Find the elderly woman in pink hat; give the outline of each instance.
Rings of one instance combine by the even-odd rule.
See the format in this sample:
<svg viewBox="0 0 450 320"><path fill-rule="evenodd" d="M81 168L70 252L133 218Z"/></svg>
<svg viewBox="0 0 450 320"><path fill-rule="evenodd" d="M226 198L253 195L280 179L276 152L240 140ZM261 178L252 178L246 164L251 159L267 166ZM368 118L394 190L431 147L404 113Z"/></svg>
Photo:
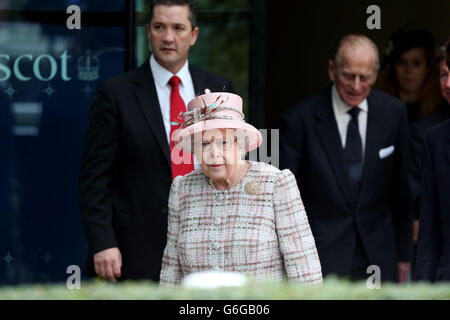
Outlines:
<svg viewBox="0 0 450 320"><path fill-rule="evenodd" d="M184 176L176 176L170 190L167 244L164 253L160 278L161 285L169 286L177 284L187 275L198 272L211 270L242 273L256 280L269 279L288 279L304 284L317 285L322 283L321 267L314 240L294 175L288 170L280 170L268 164L244 160L245 154L261 146L262 136L258 130L244 121L241 98L234 94L222 92L200 95L188 104L188 111L180 119L180 127L174 136L178 150L195 154L202 167ZM190 161L191 157L179 157L174 153L171 158L175 161Z"/></svg>

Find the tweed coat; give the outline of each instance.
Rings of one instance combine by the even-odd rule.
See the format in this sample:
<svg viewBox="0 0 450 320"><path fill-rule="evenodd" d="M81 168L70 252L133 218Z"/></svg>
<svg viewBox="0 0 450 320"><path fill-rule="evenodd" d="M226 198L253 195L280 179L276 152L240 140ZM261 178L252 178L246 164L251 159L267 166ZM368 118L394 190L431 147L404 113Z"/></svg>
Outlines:
<svg viewBox="0 0 450 320"><path fill-rule="evenodd" d="M169 198L168 236L163 258L160 282L162 286L170 286L178 283L189 274L202 271L212 270L242 273L255 280L270 279L287 279L306 284L317 285L322 283L321 267L314 240L294 175L288 170L280 170L268 164L257 162L250 162L249 170L238 185L231 189L222 191L215 189L201 169L196 170L183 177L179 176L173 181Z"/></svg>

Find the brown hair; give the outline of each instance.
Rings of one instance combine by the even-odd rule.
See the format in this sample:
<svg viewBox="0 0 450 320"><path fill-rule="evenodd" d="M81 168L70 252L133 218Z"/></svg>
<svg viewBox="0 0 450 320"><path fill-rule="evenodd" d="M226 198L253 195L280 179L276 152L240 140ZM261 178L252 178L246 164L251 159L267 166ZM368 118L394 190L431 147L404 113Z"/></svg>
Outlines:
<svg viewBox="0 0 450 320"><path fill-rule="evenodd" d="M426 53L426 61L429 72L425 80L425 82L418 100L420 112L419 119L433 112L442 100L442 95L439 86L439 69L434 48L432 49L423 48ZM398 98L399 98L399 89L395 73L395 61L392 61L389 65L388 69L381 81L380 89Z"/></svg>

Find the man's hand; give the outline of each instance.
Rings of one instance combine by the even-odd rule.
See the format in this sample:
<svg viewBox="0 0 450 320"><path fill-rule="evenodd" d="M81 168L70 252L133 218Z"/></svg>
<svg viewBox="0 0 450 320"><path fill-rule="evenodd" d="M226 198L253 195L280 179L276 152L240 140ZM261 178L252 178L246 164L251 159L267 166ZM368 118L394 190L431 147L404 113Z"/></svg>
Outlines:
<svg viewBox="0 0 450 320"><path fill-rule="evenodd" d="M408 262L398 262L397 267L398 265L398 277L399 283L406 283L408 279L408 277L410 270L410 263Z"/></svg>
<svg viewBox="0 0 450 320"><path fill-rule="evenodd" d="M110 281L115 282L118 280L115 280L121 276L122 258L121 254L118 248L112 248L99 252L94 255L94 265L97 275Z"/></svg>
<svg viewBox="0 0 450 320"><path fill-rule="evenodd" d="M414 244L417 244L418 242L419 226L419 220L417 219L414 220L413 229L413 238Z"/></svg>

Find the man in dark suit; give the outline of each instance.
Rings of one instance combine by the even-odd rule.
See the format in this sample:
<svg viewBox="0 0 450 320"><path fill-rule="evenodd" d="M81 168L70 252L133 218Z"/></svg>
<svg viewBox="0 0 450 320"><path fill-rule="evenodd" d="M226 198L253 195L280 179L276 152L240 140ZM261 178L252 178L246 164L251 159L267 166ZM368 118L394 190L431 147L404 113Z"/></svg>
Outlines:
<svg viewBox="0 0 450 320"><path fill-rule="evenodd" d="M420 200L421 196L421 181L422 159L422 152L423 136L426 131L431 128L450 119L450 91L449 70L445 61L445 47L447 43L450 43L450 40L447 40L443 47L440 48L438 54L439 71L440 79L440 86L443 99L437 110L428 116L420 120L413 123L411 127L410 158L408 168L408 177L411 189L411 206L414 219L414 241L416 244L419 225Z"/></svg>
<svg viewBox="0 0 450 320"><path fill-rule="evenodd" d="M439 281L450 281L450 243L448 235L450 228L449 220L450 218L450 120L427 131L424 137L423 154L422 179L422 192L418 246L414 276L414 280Z"/></svg>
<svg viewBox="0 0 450 320"><path fill-rule="evenodd" d="M79 188L82 218L89 249L86 269L89 276L97 275L111 281L131 279L147 279L159 281L163 251L166 243L168 195L173 176L186 173L195 168L192 163L176 163L170 159L173 143L170 138L175 126L174 122L190 100L207 91L234 90L230 81L189 65L187 60L190 47L195 44L199 30L195 22L195 9L192 0L160 0L153 1L151 22L146 28L153 53L149 61L138 69L100 83L96 98L91 108L85 139L85 148L81 164Z"/></svg>
<svg viewBox="0 0 450 320"><path fill-rule="evenodd" d="M420 222L418 248L414 277L415 280L436 281L450 281L450 243L448 235L450 228L449 220L450 214L450 119L442 124L430 129L425 133L423 147L422 186L422 194L420 214ZM450 67L450 43L448 43L446 49L446 60L447 72ZM450 90L450 77L448 73L441 80Z"/></svg>
<svg viewBox="0 0 450 320"><path fill-rule="evenodd" d="M407 281L412 248L411 239L412 221L407 210L408 196L406 189L406 164L408 137L407 113L404 103L384 93L370 89L376 79L379 67L377 46L369 39L361 35L349 35L340 40L333 59L329 61L329 77L335 84L323 92L300 102L282 117L280 125L280 167L290 169L296 176L317 246L324 276L334 274L357 280L368 279L367 268L372 265L380 267L382 281Z"/></svg>

